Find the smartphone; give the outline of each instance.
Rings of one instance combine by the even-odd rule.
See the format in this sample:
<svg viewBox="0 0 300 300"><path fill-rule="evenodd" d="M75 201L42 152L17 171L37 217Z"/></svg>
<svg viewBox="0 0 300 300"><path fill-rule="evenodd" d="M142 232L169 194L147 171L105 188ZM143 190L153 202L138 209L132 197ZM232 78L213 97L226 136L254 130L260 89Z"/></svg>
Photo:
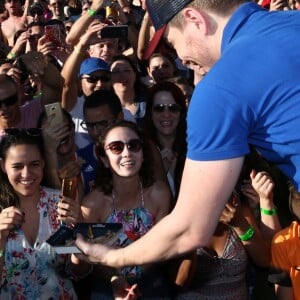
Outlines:
<svg viewBox="0 0 300 300"><path fill-rule="evenodd" d="M55 103L45 105L45 110L47 117L47 119L50 119L50 127L52 128L58 125L63 123L63 114L61 106L59 102L55 102Z"/></svg>
<svg viewBox="0 0 300 300"><path fill-rule="evenodd" d="M76 198L77 186L78 182L78 178L77 176L73 176L75 177L67 178L63 179L62 182L62 195L68 197L72 199L74 199Z"/></svg>
<svg viewBox="0 0 300 300"><path fill-rule="evenodd" d="M56 48L62 47L62 39L60 30L60 26L58 24L55 24L51 25L46 25L44 28L46 39L47 42L51 42Z"/></svg>
<svg viewBox="0 0 300 300"><path fill-rule="evenodd" d="M128 25L114 25L110 26L107 26L97 33L98 37L98 38L102 39L107 38L127 38L128 36Z"/></svg>
<svg viewBox="0 0 300 300"><path fill-rule="evenodd" d="M20 56L16 58L14 65L21 71L20 81L23 85L25 83L28 78L29 74L29 73L26 66L23 61L21 57Z"/></svg>

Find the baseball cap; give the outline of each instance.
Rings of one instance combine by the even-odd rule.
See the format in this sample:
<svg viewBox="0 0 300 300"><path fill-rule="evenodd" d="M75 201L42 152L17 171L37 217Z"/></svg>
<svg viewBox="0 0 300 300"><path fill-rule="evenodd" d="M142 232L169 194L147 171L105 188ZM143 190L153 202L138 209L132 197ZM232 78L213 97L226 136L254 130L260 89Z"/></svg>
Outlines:
<svg viewBox="0 0 300 300"><path fill-rule="evenodd" d="M43 14L44 10L41 4L40 4L36 2L32 4L31 4L28 10L28 15L34 16L36 14L40 16Z"/></svg>
<svg viewBox="0 0 300 300"><path fill-rule="evenodd" d="M99 58L91 57L86 59L81 63L80 70L78 76L80 77L83 75L88 75L96 71L102 70L105 71L110 71L108 64L103 60Z"/></svg>
<svg viewBox="0 0 300 300"><path fill-rule="evenodd" d="M155 28L156 31L165 25L178 13L188 4L194 0L146 0L146 4L147 10L151 19L152 23Z"/></svg>

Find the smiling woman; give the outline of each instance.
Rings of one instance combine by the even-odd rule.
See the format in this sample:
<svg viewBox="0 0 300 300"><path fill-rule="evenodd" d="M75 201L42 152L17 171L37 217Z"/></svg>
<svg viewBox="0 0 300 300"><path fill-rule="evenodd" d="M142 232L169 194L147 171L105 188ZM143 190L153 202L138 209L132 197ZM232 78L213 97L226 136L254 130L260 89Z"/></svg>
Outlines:
<svg viewBox="0 0 300 300"><path fill-rule="evenodd" d="M123 228L114 247L123 247L133 242L141 237L155 224L170 211L170 192L165 182L154 180L152 167L153 161L148 142L144 139L143 134L134 123L126 121L115 121L108 125L101 138L98 153L102 162L99 166L99 176L94 190L83 199L82 212L85 222L96 222L123 223ZM161 264L144 266L132 266L119 270L98 266L94 268L92 299L113 299L113 292L110 281L112 276L118 274L118 281L122 283L121 289L126 295L129 291L129 286L137 283L143 296L147 297L168 299L168 285ZM73 262L77 262L81 269L85 263L72 256Z"/></svg>
<svg viewBox="0 0 300 300"><path fill-rule="evenodd" d="M54 298L77 299L71 281L59 275L58 269L63 269L68 257L57 255L46 242L47 238L58 229L61 220L68 223L77 221L68 217L67 213L77 216L79 215L79 205L73 202L71 206L71 200L66 197L59 198L60 191L47 188L40 186L43 176L44 161L43 156L43 145L41 137L41 131L37 129L6 129L0 145L0 211L0 274L1 278L0 299L34 299L38 297L45 299Z"/></svg>

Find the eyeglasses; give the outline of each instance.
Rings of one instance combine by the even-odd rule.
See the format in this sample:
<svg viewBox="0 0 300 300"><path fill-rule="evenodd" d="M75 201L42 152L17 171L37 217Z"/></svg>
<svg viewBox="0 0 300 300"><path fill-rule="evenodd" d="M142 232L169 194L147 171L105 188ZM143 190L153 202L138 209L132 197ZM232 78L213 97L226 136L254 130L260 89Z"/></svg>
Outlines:
<svg viewBox="0 0 300 300"><path fill-rule="evenodd" d="M21 136L25 135L33 137L36 137L41 136L42 132L40 128L8 128L4 130L4 131L6 135L17 136Z"/></svg>
<svg viewBox="0 0 300 300"><path fill-rule="evenodd" d="M81 79L86 79L88 83L97 83L99 80L103 82L108 82L112 79L111 78L108 74L104 74L100 75L91 75L87 77L81 77Z"/></svg>
<svg viewBox="0 0 300 300"><path fill-rule="evenodd" d="M127 148L130 152L136 153L140 151L142 147L142 143L140 139L132 139L127 142L119 141L114 141L110 143L105 147L104 148L105 150L109 150L114 154L118 155L122 153L126 144Z"/></svg>
<svg viewBox="0 0 300 300"><path fill-rule="evenodd" d="M15 102L16 104L18 100L18 96L17 93L13 95L6 98L2 100L0 100L0 106L1 108L4 104L7 108L7 106L11 106L15 104Z"/></svg>
<svg viewBox="0 0 300 300"><path fill-rule="evenodd" d="M153 106L153 111L156 113L161 113L166 110L167 110L172 113L176 113L180 112L181 109L179 105L174 103L172 104L158 104Z"/></svg>
<svg viewBox="0 0 300 300"><path fill-rule="evenodd" d="M107 127L111 121L105 120L97 122L88 122L82 121L80 124L83 129L88 130L96 129L99 130Z"/></svg>

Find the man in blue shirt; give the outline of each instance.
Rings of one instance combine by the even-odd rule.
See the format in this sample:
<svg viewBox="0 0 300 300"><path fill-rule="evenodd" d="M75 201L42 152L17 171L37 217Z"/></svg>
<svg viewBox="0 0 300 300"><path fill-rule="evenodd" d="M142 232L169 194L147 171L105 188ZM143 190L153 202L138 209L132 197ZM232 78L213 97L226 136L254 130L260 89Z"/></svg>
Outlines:
<svg viewBox="0 0 300 300"><path fill-rule="evenodd" d="M175 207L171 213L157 224L150 232L128 247L121 250L112 250L100 245L91 245L78 238L77 243L90 260L116 267L127 265L145 264L169 258L207 245L214 231L220 215L236 183L243 164L243 158L249 151L249 144L253 144L263 156L277 164L282 171L292 180L298 189L300 185L300 101L300 88L298 76L300 68L299 40L300 18L299 12L270 12L263 10L255 3L242 0L162 0L158 1L147 0L147 9L156 30L165 27L165 36L170 44L174 46L184 65L191 67L199 66L208 72L195 89L188 112L188 151L178 199ZM239 235L244 236L250 229L248 224ZM251 244L251 237L247 243Z"/></svg>

